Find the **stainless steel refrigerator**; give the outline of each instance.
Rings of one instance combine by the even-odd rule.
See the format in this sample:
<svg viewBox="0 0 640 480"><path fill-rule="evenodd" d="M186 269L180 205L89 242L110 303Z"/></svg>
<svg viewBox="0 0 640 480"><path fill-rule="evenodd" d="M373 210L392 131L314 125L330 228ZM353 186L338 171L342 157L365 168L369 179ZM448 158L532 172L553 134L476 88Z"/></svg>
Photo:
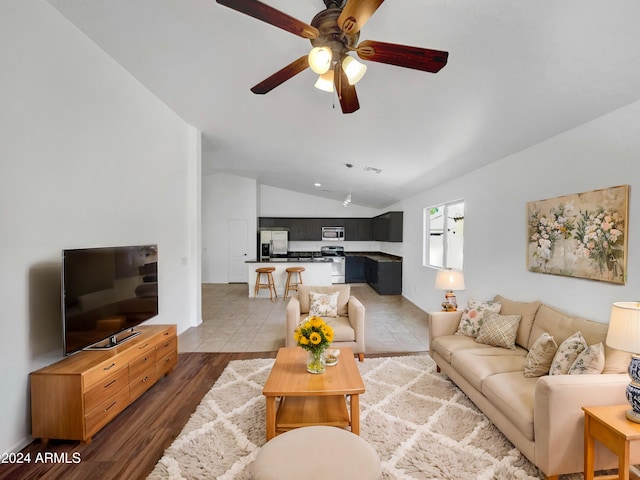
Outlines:
<svg viewBox="0 0 640 480"><path fill-rule="evenodd" d="M288 231L282 230L260 230L260 259L262 260L274 257L286 257L288 250Z"/></svg>

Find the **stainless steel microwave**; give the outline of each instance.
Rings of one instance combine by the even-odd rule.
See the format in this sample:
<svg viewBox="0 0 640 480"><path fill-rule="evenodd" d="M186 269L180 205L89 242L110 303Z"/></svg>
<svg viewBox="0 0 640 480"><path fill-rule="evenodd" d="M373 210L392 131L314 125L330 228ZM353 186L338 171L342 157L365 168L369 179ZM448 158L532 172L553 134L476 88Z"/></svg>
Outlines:
<svg viewBox="0 0 640 480"><path fill-rule="evenodd" d="M331 240L336 241L345 239L345 227L322 227L322 240Z"/></svg>

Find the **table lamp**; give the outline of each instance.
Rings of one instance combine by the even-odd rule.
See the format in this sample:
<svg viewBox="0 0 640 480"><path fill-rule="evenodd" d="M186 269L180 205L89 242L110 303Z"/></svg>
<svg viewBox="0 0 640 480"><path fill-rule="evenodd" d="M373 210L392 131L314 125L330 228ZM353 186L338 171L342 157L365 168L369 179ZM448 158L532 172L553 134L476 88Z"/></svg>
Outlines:
<svg viewBox="0 0 640 480"><path fill-rule="evenodd" d="M443 311L457 311L457 304L455 295L452 290L464 290L465 288L464 277L462 272L450 270L439 270L436 276L435 288L441 290L445 290L445 300L442 304Z"/></svg>
<svg viewBox="0 0 640 480"><path fill-rule="evenodd" d="M606 343L609 347L620 350L632 353L631 360L628 371L631 381L626 390L626 394L627 400L632 408L626 412L626 418L634 422L640 423L640 354L640 302L615 302L612 307Z"/></svg>

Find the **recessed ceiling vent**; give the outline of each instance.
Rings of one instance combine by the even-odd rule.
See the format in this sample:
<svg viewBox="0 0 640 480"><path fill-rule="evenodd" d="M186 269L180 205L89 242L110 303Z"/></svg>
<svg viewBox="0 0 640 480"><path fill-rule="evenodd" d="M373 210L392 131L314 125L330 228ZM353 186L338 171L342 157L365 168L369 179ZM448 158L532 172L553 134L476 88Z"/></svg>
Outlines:
<svg viewBox="0 0 640 480"><path fill-rule="evenodd" d="M368 166L365 166L364 170L367 171L373 172L377 174L381 173L383 171L380 169Z"/></svg>

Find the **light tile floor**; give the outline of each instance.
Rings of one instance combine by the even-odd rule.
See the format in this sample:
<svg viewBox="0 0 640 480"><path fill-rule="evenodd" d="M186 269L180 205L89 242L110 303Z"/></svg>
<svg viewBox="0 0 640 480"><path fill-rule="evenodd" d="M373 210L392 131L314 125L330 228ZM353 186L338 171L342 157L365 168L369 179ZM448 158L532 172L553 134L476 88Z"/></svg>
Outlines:
<svg viewBox="0 0 640 480"><path fill-rule="evenodd" d="M285 345L284 328L286 302L280 297L272 303L268 298L249 298L247 284L202 284L202 308L203 322L200 326L191 328L179 335L179 352L272 352ZM427 314L400 295L381 296L365 284L352 284L350 292L364 304L366 311L366 353L423 352L428 350L428 337Z"/></svg>

